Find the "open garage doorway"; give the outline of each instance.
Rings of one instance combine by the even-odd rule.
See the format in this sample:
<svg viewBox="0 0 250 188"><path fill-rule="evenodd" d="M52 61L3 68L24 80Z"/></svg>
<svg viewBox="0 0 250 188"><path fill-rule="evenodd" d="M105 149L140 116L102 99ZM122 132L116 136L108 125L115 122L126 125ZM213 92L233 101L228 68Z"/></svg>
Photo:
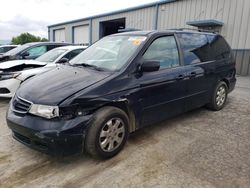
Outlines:
<svg viewBox="0 0 250 188"><path fill-rule="evenodd" d="M125 18L121 18L119 19L111 20L100 22L100 38L104 37L108 35L115 34L113 33L118 33L119 28L120 29L124 29L125 27Z"/></svg>

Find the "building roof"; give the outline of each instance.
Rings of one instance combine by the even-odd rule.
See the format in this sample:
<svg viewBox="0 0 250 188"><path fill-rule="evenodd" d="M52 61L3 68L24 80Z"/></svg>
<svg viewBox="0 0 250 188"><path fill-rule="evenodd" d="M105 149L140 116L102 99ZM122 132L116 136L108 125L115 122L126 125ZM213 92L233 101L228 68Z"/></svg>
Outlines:
<svg viewBox="0 0 250 188"><path fill-rule="evenodd" d="M63 25L68 24L79 22L89 20L96 18L107 16L108 16L121 13L132 11L140 9L147 8L155 6L160 6L158 5L174 2L178 1L176 0L160 0L155 2L142 5L125 9L120 10L107 13L101 14L96 15L79 19L77 19L69 21L59 23L47 26L49 27L47 28L59 26Z"/></svg>

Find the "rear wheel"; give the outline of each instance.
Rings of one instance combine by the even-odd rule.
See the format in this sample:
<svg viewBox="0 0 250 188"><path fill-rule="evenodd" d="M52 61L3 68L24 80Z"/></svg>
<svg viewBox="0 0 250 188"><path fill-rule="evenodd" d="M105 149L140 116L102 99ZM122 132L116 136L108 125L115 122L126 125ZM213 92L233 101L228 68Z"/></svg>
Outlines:
<svg viewBox="0 0 250 188"><path fill-rule="evenodd" d="M222 82L219 82L215 88L214 93L213 91L213 95L209 104L208 105L209 108L216 111L221 110L225 105L227 99L228 89L227 84L225 82L221 81Z"/></svg>
<svg viewBox="0 0 250 188"><path fill-rule="evenodd" d="M114 107L104 107L96 112L93 116L87 135L86 134L85 148L88 153L94 157L101 158L109 158L119 153L124 146L126 142L128 135L128 126L129 122L128 117L125 112L118 108Z"/></svg>

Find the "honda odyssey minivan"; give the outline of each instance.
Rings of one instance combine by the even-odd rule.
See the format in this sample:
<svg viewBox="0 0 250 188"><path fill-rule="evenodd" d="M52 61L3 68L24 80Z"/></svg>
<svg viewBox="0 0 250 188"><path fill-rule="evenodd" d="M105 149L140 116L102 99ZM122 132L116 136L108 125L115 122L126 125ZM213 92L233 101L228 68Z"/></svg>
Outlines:
<svg viewBox="0 0 250 188"><path fill-rule="evenodd" d="M117 154L124 146L130 133L147 125L151 125L195 108L206 106L213 110L221 110L226 103L228 93L234 89L236 81L235 74L235 61L232 54L231 49L223 37L218 34L180 30L168 30L166 31L140 31L116 34L108 36L95 43L67 64L32 78L22 84L11 101L7 114L7 123L12 132L15 139L32 148L50 154L62 155L85 151L95 157L108 158Z"/></svg>

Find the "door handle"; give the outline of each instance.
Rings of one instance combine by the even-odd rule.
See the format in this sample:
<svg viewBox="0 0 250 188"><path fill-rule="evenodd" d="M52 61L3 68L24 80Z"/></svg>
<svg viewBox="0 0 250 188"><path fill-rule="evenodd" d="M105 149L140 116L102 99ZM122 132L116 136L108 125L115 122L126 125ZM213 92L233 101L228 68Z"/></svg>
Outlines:
<svg viewBox="0 0 250 188"><path fill-rule="evenodd" d="M189 75L190 78L196 77L197 73L196 75L196 72L191 72Z"/></svg>
<svg viewBox="0 0 250 188"><path fill-rule="evenodd" d="M182 80L186 77L185 76L181 74L182 75L178 75L176 78L176 80Z"/></svg>

